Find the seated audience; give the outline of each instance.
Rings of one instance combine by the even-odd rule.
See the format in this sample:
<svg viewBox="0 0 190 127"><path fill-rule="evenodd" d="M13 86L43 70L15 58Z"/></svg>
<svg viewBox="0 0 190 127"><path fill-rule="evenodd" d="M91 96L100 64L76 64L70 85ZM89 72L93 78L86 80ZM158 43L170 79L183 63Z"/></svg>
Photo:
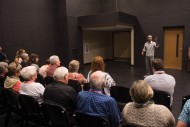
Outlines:
<svg viewBox="0 0 190 127"><path fill-rule="evenodd" d="M21 63L20 63L23 68L29 65L29 55L27 53L23 53L21 56L22 60Z"/></svg>
<svg viewBox="0 0 190 127"><path fill-rule="evenodd" d="M110 96L110 88L111 86L115 86L116 84L114 80L112 78L108 73L104 72L105 70L105 64L103 58L100 56L96 56L93 60L91 65L91 69L88 74L87 78L87 82L89 82L89 78L92 73L96 71L103 71L103 72L105 79L105 85L104 90L105 94Z"/></svg>
<svg viewBox="0 0 190 127"><path fill-rule="evenodd" d="M32 53L29 58L29 65L32 65L37 67L39 71L38 60L39 62L39 56L36 54Z"/></svg>
<svg viewBox="0 0 190 127"><path fill-rule="evenodd" d="M47 76L49 76L53 77L53 76L55 69L59 67L61 62L58 56L54 55L49 58L50 62L50 66L47 67Z"/></svg>
<svg viewBox="0 0 190 127"><path fill-rule="evenodd" d="M136 124L137 126L150 127L172 127L175 125L175 121L174 117L167 107L160 105L155 104L149 100L153 97L153 91L152 89L146 82L142 80L139 80L134 82L133 83L130 89L130 95L133 101L134 102L127 103L122 111L123 121L124 122L131 124Z"/></svg>
<svg viewBox="0 0 190 127"><path fill-rule="evenodd" d="M6 54L2 52L2 47L0 45L0 62L9 62L9 60L7 58Z"/></svg>
<svg viewBox="0 0 190 127"><path fill-rule="evenodd" d="M44 101L48 101L56 103L62 105L68 112L69 117L72 121L74 119L73 116L74 112L76 111L77 103L77 94L75 90L71 87L67 85L68 81L68 69L64 67L58 67L55 71L53 77L55 81L52 83L46 86L45 91L43 97Z"/></svg>
<svg viewBox="0 0 190 127"><path fill-rule="evenodd" d="M16 53L15 59L14 62L17 63L21 63L22 61L21 55L24 53L25 53L27 52L23 49L19 49Z"/></svg>
<svg viewBox="0 0 190 127"><path fill-rule="evenodd" d="M182 111L179 116L178 118L178 122L176 127L189 127L190 125L190 99L188 100L187 101L183 107Z"/></svg>
<svg viewBox="0 0 190 127"><path fill-rule="evenodd" d="M4 86L4 82L6 78L6 75L8 71L8 64L5 62L0 62L0 88L3 88Z"/></svg>
<svg viewBox="0 0 190 127"><path fill-rule="evenodd" d="M24 81L22 85L21 86L19 93L22 94L28 95L34 97L39 103L40 105L43 101L42 96L43 96L44 90L45 89L43 85L39 83L36 83L35 81L37 77L37 70L35 66L28 66L24 68L21 71L21 76L23 77Z"/></svg>
<svg viewBox="0 0 190 127"><path fill-rule="evenodd" d="M47 68L50 64L49 58L47 61L46 59L46 64L40 67L39 69L39 73L45 78L47 75Z"/></svg>
<svg viewBox="0 0 190 127"><path fill-rule="evenodd" d="M152 65L154 74L146 77L144 80L152 87L152 89L166 92L167 93L171 96L170 106L172 106L173 98L174 89L176 82L173 76L169 75L164 72L164 64L162 60L157 58L158 59L153 60Z"/></svg>
<svg viewBox="0 0 190 127"><path fill-rule="evenodd" d="M14 62L13 62L9 64L8 69L8 75L4 83L4 87L6 88L10 88L17 92L19 92L20 88L22 83L19 78L20 74L20 69L21 71L22 67L20 64L18 65Z"/></svg>
<svg viewBox="0 0 190 127"><path fill-rule="evenodd" d="M86 83L86 79L84 77L81 73L78 73L79 67L79 63L80 65L79 61L76 60L72 60L69 64L69 69L68 78L72 80L76 80L80 82L82 84Z"/></svg>
<svg viewBox="0 0 190 127"><path fill-rule="evenodd" d="M78 96L77 111L85 114L95 116L108 117L110 120L111 124L113 127L117 127L119 125L120 121L120 114L116 101L111 97L103 94L102 88L104 87L105 79L105 73L101 71L96 71L90 75L90 81L91 89L88 91L83 91L79 92Z"/></svg>

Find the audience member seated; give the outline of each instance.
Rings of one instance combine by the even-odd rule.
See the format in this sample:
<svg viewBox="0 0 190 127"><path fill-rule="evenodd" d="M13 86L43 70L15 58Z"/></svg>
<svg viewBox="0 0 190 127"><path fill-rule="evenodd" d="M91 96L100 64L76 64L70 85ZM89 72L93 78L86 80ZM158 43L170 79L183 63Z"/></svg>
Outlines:
<svg viewBox="0 0 190 127"><path fill-rule="evenodd" d="M27 53L23 53L21 56L22 60L20 64L21 64L22 68L23 68L29 65L29 55Z"/></svg>
<svg viewBox="0 0 190 127"><path fill-rule="evenodd" d="M80 82L82 84L86 83L86 79L84 77L81 73L78 73L79 67L79 63L80 65L79 61L76 60L72 60L69 64L69 69L68 78L72 80L76 80Z"/></svg>
<svg viewBox="0 0 190 127"><path fill-rule="evenodd" d="M47 75L47 69L50 65L50 63L49 58L47 61L46 59L46 64L44 65L39 68L39 74L40 74L45 78Z"/></svg>
<svg viewBox="0 0 190 127"><path fill-rule="evenodd" d="M58 56L54 55L49 58L50 62L50 66L47 67L47 76L49 76L53 77L53 76L55 69L59 67L61 62Z"/></svg>
<svg viewBox="0 0 190 127"><path fill-rule="evenodd" d="M113 127L117 127L119 125L120 121L120 114L116 101L111 97L103 94L102 88L104 87L105 79L105 73L101 71L96 71L90 75L90 79L91 89L88 91L83 91L79 92L78 96L77 111L78 112L83 113L89 115L95 116L108 117L110 120L112 126L113 124ZM87 120L86 122L88 122Z"/></svg>
<svg viewBox="0 0 190 127"><path fill-rule="evenodd" d="M148 127L174 127L175 123L175 121L174 117L167 107L160 105L155 104L149 100L153 97L153 91L151 87L144 81L143 80L139 80L134 82L133 83L130 89L130 95L133 101L134 102L127 103L122 111L123 121L124 122L131 124L135 124L139 126Z"/></svg>
<svg viewBox="0 0 190 127"><path fill-rule="evenodd" d="M154 74L146 77L144 80L152 87L152 89L166 92L167 93L171 96L170 106L172 106L173 101L173 97L174 89L176 82L173 76L169 75L164 72L164 64L162 60L157 58L158 59L153 60L152 65Z"/></svg>
<svg viewBox="0 0 190 127"><path fill-rule="evenodd" d="M22 61L21 55L24 53L25 53L27 52L23 49L19 49L16 53L15 59L14 62L17 63L21 63Z"/></svg>
<svg viewBox="0 0 190 127"><path fill-rule="evenodd" d="M100 56L96 56L93 60L91 65L91 69L88 74L87 78L87 82L89 82L89 78L92 73L96 71L103 71L103 72L105 79L105 85L104 90L105 94L110 96L110 88L111 86L115 86L116 84L114 80L112 78L108 73L104 72L105 70L105 64L103 58Z"/></svg>
<svg viewBox="0 0 190 127"><path fill-rule="evenodd" d="M4 86L4 82L6 78L6 74L8 71L7 67L8 67L8 64L5 62L7 65L7 66L3 65L1 61L0 63L0 88L3 88Z"/></svg>
<svg viewBox="0 0 190 127"><path fill-rule="evenodd" d="M33 53L32 53L29 58L29 65L31 65L36 66L39 71L38 60L39 62L39 56L37 54Z"/></svg>
<svg viewBox="0 0 190 127"><path fill-rule="evenodd" d="M53 102L59 104L65 108L68 112L69 117L72 122L73 118L74 120L73 115L76 110L77 104L77 94L75 90L71 87L67 85L68 81L68 69L64 67L58 67L55 71L53 77L55 81L52 83L46 86L45 91L43 97L44 101L48 101Z"/></svg>
<svg viewBox="0 0 190 127"><path fill-rule="evenodd" d="M9 60L7 58L6 54L2 52L2 47L0 45L0 62L9 62Z"/></svg>
<svg viewBox="0 0 190 127"><path fill-rule="evenodd" d="M22 94L28 95L33 97L38 100L39 104L41 104L43 102L42 97L43 97L44 89L45 89L43 85L39 83L36 83L35 81L37 77L37 70L35 66L28 66L24 68L21 71L21 76L23 77L24 81L22 85L21 86L19 93Z"/></svg>
<svg viewBox="0 0 190 127"><path fill-rule="evenodd" d="M188 99L183 107L182 111L179 116L178 118L178 122L176 127L189 127L190 125L190 98L189 101Z"/></svg>
<svg viewBox="0 0 190 127"><path fill-rule="evenodd" d="M4 87L6 88L10 88L17 92L19 92L20 88L22 83L19 78L20 74L20 69L21 71L22 67L19 63L18 65L14 62L13 62L9 64L8 69L8 75L4 83Z"/></svg>

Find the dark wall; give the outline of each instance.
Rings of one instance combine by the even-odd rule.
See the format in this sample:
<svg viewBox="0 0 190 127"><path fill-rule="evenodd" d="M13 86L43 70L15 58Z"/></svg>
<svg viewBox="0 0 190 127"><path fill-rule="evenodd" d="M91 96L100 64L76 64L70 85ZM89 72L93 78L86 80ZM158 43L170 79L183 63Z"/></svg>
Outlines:
<svg viewBox="0 0 190 127"><path fill-rule="evenodd" d="M21 48L26 49L27 53L31 53L33 52L39 54L41 62L42 63L52 54L56 54L57 32L56 5L54 1L54 0L1 0L0 7L0 43L3 47L7 54L7 55L11 61L14 57L17 50Z"/></svg>
<svg viewBox="0 0 190 127"><path fill-rule="evenodd" d="M134 1L128 0L118 0L118 2L119 10L126 13L133 15L137 17L142 28L142 32L146 35L150 34L154 35L158 35L159 37L158 42L159 40L160 47L156 52L156 57L157 57L163 58L163 31L164 27L168 27L183 26L184 28L184 44L183 49L184 47L183 54L183 69L186 69L187 65L187 47L190 46L190 41L189 43L190 37L189 35L190 31L190 22L189 24L190 18L190 1L186 0L182 2L183 1L177 0L166 0L168 1L163 0L157 1L159 0L153 0L149 1L145 0L132 0ZM141 52L143 43L146 39L145 35L143 39L139 38L139 35L136 35L135 40L136 38L135 45L136 58L141 56L137 55ZM140 63L142 59L142 58L138 59L136 59L136 62Z"/></svg>

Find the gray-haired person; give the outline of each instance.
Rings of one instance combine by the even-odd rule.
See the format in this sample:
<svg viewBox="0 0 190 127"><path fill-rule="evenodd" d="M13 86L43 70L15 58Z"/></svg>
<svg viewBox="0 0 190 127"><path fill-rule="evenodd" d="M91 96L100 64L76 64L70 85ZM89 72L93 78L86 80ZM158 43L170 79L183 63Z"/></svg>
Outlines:
<svg viewBox="0 0 190 127"><path fill-rule="evenodd" d="M154 60L155 48L158 48L159 47L158 43L153 41L152 40L152 35L148 35L148 40L144 45L142 52L142 54L143 56L146 51L145 59L146 67L146 75L143 77L147 77L146 76L151 74L152 62ZM156 40L157 41L157 37Z"/></svg>

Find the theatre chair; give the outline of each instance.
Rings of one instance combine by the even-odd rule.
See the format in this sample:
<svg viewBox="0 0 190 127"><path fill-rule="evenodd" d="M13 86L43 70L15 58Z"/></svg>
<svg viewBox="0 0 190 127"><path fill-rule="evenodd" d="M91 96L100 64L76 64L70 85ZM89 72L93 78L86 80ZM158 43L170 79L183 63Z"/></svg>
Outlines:
<svg viewBox="0 0 190 127"><path fill-rule="evenodd" d="M8 125L9 119L10 121L11 113L13 112L18 115L21 116L22 120L21 121L21 126L23 126L24 118L24 116L18 100L18 93L17 93L11 89L3 88L2 89L2 95L4 99L5 105L8 109L8 111L7 115L5 119L5 125L3 126L7 127Z"/></svg>
<svg viewBox="0 0 190 127"><path fill-rule="evenodd" d="M112 86L110 89L111 98L112 96L117 102L118 106L120 110L121 111L122 111L126 103L131 102L132 102L132 100L129 93L129 88L121 86Z"/></svg>
<svg viewBox="0 0 190 127"><path fill-rule="evenodd" d="M104 117L91 116L83 113L76 112L76 119L78 127L110 127L109 121L108 118Z"/></svg>
<svg viewBox="0 0 190 127"><path fill-rule="evenodd" d="M80 82L76 80L73 80L69 79L68 81L68 85L75 89L76 92L78 93L83 90L82 89Z"/></svg>
<svg viewBox="0 0 190 127"><path fill-rule="evenodd" d="M183 109L183 107L187 100L190 99L190 95L185 95L187 96L183 96L182 99L182 104L181 109Z"/></svg>
<svg viewBox="0 0 190 127"><path fill-rule="evenodd" d="M141 127L138 125L126 123L123 123L118 127Z"/></svg>
<svg viewBox="0 0 190 127"><path fill-rule="evenodd" d="M70 123L68 115L66 109L60 105L50 102L49 102L45 101L47 102L42 103L43 107L45 107L48 115L50 119L51 123L53 127L69 127L71 126Z"/></svg>
<svg viewBox="0 0 190 127"><path fill-rule="evenodd" d="M53 82L54 81L53 77L49 76L46 76L45 79L46 86L47 85Z"/></svg>
<svg viewBox="0 0 190 127"><path fill-rule="evenodd" d="M89 91L91 87L90 88L90 83L84 83L83 86L84 84L83 89L85 91Z"/></svg>
<svg viewBox="0 0 190 127"><path fill-rule="evenodd" d="M21 93L18 97L19 101L20 104L22 109L23 109L23 111L25 118L25 125L23 126L27 126L28 125L28 121L31 121L44 126L47 127L48 127L48 122L45 118L45 117L42 113L43 108L42 110L41 107L38 102L37 100L30 96L22 94Z"/></svg>
<svg viewBox="0 0 190 127"><path fill-rule="evenodd" d="M170 95L163 91L153 90L154 91L154 95L152 99L153 100L155 104L158 104L166 106L167 108L171 110L170 103Z"/></svg>

